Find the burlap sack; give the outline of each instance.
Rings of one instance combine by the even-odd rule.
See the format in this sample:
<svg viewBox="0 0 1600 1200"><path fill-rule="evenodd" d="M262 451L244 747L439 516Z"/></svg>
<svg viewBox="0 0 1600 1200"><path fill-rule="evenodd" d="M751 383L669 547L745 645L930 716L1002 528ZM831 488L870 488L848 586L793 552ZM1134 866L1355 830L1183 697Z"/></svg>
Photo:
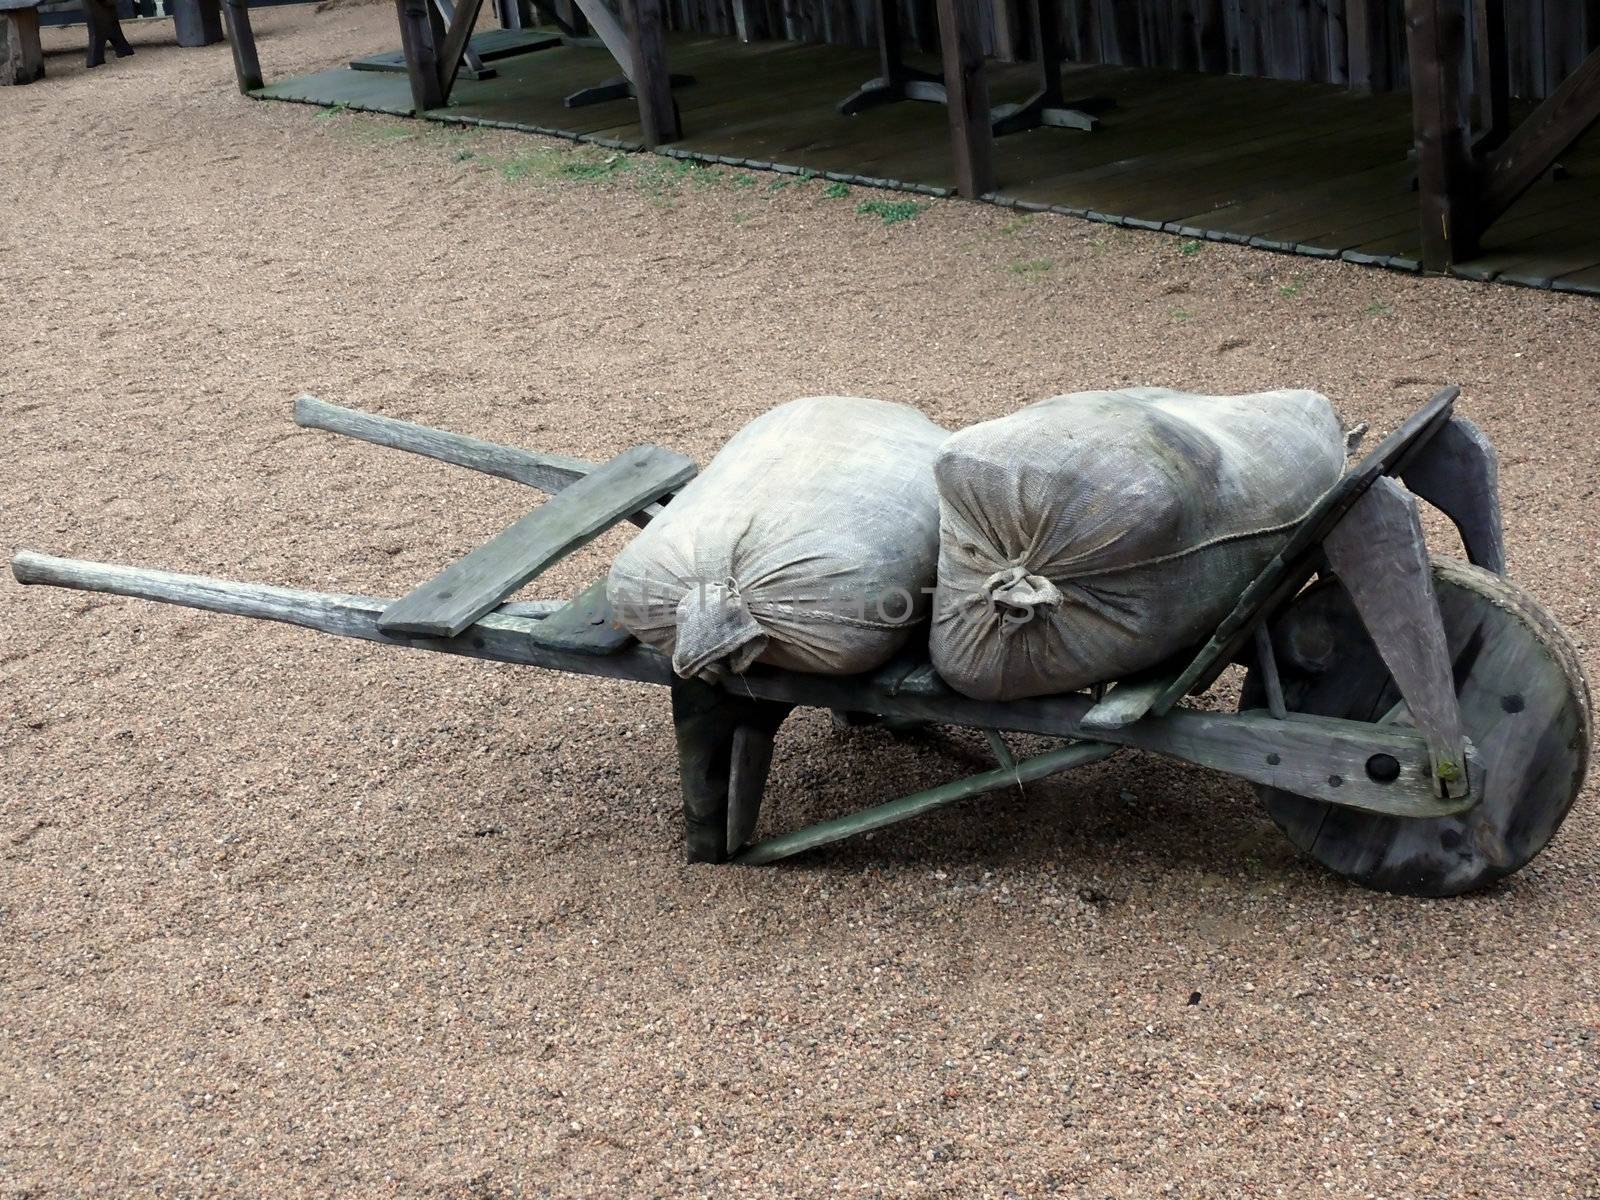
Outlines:
<svg viewBox="0 0 1600 1200"><path fill-rule="evenodd" d="M938 501L933 478L933 458L948 433L914 409L869 398L819 397L790 402L751 421L614 561L607 593L621 623L641 641L672 655L674 670L684 677L721 678L758 662L815 674L851 674L872 669L891 657L926 613L938 552Z"/></svg>
<svg viewBox="0 0 1600 1200"><path fill-rule="evenodd" d="M1340 423L1327 399L1313 392L1287 390L1232 397L1196 396L1158 388L1062 395L952 435L942 447L935 469L941 504L940 556L930 646L934 664L950 685L975 698L1001 700L1055 693L1115 680L1149 666L1206 637L1307 511L1340 478L1346 453Z"/></svg>

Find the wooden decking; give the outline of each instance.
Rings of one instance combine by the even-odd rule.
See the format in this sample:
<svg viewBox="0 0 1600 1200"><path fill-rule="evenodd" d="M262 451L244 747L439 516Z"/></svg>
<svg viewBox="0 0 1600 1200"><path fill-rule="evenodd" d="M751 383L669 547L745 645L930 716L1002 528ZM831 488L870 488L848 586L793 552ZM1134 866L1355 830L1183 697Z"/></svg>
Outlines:
<svg viewBox="0 0 1600 1200"><path fill-rule="evenodd" d="M995 203L1292 252L1417 271L1420 257L1417 201L1410 184L1411 115L1405 95L1359 96L1337 86L1095 65L1068 70L1068 95L1106 94L1118 103L1094 133L1044 128L998 140ZM911 101L843 119L833 105L876 71L872 54L838 46L756 43L693 35L671 39L671 70L693 74L699 82L678 92L685 137L664 153L763 169L815 172L848 181L943 195L953 191L947 114L941 106ZM1594 130L1566 156L1567 179L1537 183L1486 235L1482 256L1455 268L1462 276L1600 295L1600 136ZM428 120L513 128L633 148L641 144L636 108L627 100L568 110L561 97L615 74L615 65L601 49L566 46L498 61L494 79L459 81L449 107L424 114ZM255 96L414 116L406 76L342 68L273 84ZM993 65L990 75L993 102L1023 99L1029 92L1028 68Z"/></svg>

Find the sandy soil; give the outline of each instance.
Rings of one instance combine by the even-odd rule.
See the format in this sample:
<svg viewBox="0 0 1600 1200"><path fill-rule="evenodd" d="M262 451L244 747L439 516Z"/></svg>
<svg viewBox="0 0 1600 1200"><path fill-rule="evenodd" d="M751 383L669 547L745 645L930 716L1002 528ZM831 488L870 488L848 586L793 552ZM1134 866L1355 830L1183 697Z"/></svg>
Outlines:
<svg viewBox="0 0 1600 1200"><path fill-rule="evenodd" d="M665 696L651 691L392 651L198 613L13 584L0 589L0 1196L354 1196L1551 1197L1600 1195L1600 808L1591 788L1547 854L1492 894L1445 904L1392 899L1353 889L1298 858L1240 783L1134 755L939 814L779 870L684 867ZM1140 382L1213 390L1308 384L1382 429L1447 380L1501 447L1513 572L1556 611L1596 668L1598 308L1592 300L1381 273L946 203L890 228L814 184L689 173L511 135L480 135L245 100L233 92L227 47L182 51L157 23L130 27L138 56L85 73L80 29L47 31L49 80L0 94L0 403L9 463L0 480L5 545L346 591L395 594L511 520L530 500L524 489L292 426L296 391L510 442L598 458L651 439L703 458L752 414L797 395L845 390L914 403L953 427L1064 389ZM836 732L814 712L788 725L773 774L768 827L811 820L970 769L981 746L967 734L921 744ZM390 10L270 10L257 17L269 76L392 43ZM599 575L618 534L564 566L540 590L554 596Z"/></svg>

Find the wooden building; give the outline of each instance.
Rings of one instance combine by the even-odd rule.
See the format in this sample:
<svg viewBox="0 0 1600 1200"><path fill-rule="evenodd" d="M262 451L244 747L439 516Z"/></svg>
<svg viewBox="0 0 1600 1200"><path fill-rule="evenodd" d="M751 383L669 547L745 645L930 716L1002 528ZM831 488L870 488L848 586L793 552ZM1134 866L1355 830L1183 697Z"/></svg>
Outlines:
<svg viewBox="0 0 1600 1200"><path fill-rule="evenodd" d="M494 0L503 26L547 30L528 58L494 83L471 57L480 0L396 0L402 52L391 60L410 88L326 75L265 89L262 96L406 112L436 120L508 125L762 168L811 170L885 186L966 197L1304 253L1600 293L1600 147L1579 141L1600 115L1600 0L613 0ZM614 77L564 94L563 88L605 65ZM259 89L259 69L241 69L241 88ZM228 0L227 13L247 19L243 0Z"/></svg>

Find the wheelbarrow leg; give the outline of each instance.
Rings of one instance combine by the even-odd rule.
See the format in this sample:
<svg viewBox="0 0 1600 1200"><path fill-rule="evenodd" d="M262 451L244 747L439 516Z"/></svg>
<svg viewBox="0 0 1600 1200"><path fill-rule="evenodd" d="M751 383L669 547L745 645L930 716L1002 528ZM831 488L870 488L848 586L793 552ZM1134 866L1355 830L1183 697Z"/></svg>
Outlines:
<svg viewBox="0 0 1600 1200"><path fill-rule="evenodd" d="M733 695L721 688L696 680L677 680L672 687L673 716L679 756L687 857L690 862L723 862L748 840L756 822L770 764L774 734L793 707L784 703Z"/></svg>

